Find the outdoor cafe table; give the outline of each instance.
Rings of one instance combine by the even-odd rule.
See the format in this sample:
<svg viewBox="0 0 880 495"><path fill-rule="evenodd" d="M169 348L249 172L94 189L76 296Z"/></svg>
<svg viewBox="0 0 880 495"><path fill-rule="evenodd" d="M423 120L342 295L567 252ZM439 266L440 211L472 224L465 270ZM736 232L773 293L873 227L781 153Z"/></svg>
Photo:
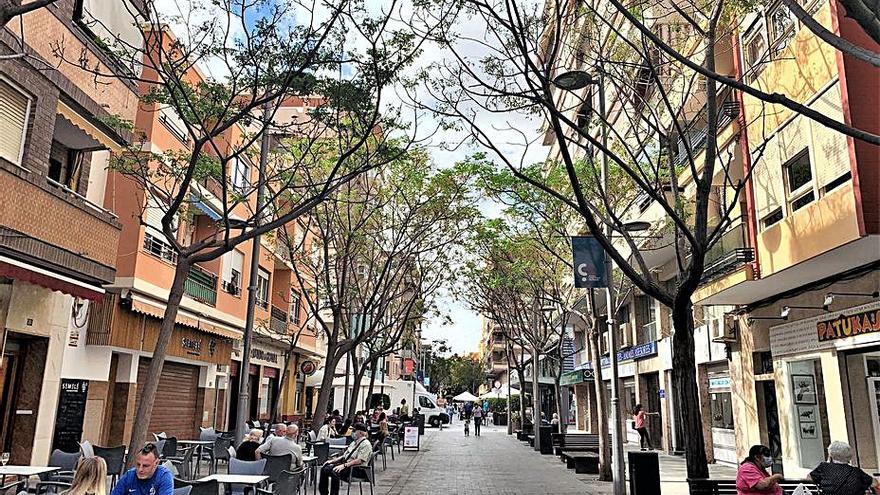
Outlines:
<svg viewBox="0 0 880 495"><path fill-rule="evenodd" d="M191 445L197 447L197 460L195 472L197 475L200 471L200 467L203 455L203 451L206 446L213 446L214 441L204 440L178 440L178 445Z"/></svg>
<svg viewBox="0 0 880 495"><path fill-rule="evenodd" d="M216 481L221 484L240 484L251 485L253 488L253 493L256 494L259 485L269 477L265 475L247 475L225 474L214 474L197 480L199 482Z"/></svg>
<svg viewBox="0 0 880 495"><path fill-rule="evenodd" d="M61 467L33 466L7 465L5 466L0 466L0 475L2 478L1 484L5 485L5 476L27 477L59 471Z"/></svg>

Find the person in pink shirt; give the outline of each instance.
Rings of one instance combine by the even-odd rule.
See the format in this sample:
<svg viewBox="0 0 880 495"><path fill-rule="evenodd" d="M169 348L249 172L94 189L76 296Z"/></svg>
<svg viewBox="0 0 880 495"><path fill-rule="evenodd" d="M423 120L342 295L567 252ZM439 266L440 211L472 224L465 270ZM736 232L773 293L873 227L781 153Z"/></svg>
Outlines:
<svg viewBox="0 0 880 495"><path fill-rule="evenodd" d="M780 474L771 474L767 471L773 464L772 454L768 447L761 445L751 446L748 457L741 463L737 473L736 483L737 495L753 495L757 494L782 495L783 491L779 483L784 477Z"/></svg>
<svg viewBox="0 0 880 495"><path fill-rule="evenodd" d="M632 414L633 424L633 428L640 434L640 445L642 451L649 450L654 450L653 444L649 433L647 429L646 420L646 416L650 414L657 414L655 413L649 413L644 410L642 404L637 404L634 409Z"/></svg>

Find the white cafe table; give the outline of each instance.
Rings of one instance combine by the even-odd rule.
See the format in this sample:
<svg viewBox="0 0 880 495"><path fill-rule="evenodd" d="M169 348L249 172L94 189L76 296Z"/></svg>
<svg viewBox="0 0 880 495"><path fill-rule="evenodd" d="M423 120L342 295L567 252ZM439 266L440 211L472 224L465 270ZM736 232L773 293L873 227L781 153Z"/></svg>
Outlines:
<svg viewBox="0 0 880 495"><path fill-rule="evenodd" d="M268 480L268 476L264 475L248 475L226 474L215 474L196 480L199 482L216 481L221 484L243 484L252 486L256 495L258 487L263 481Z"/></svg>
<svg viewBox="0 0 880 495"><path fill-rule="evenodd" d="M0 475L5 476L26 476L26 477L60 471L60 467L10 465L5 466L0 466Z"/></svg>

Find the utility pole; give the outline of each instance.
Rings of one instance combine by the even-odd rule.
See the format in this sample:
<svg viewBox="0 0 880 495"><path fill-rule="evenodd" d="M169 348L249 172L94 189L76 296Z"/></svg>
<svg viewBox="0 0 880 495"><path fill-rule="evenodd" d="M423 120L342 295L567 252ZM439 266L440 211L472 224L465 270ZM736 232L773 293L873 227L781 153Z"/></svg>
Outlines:
<svg viewBox="0 0 880 495"><path fill-rule="evenodd" d="M259 266L260 246L260 236L256 235L253 239L249 279L245 330L243 336L241 364L239 371L239 394L235 428L236 438L241 439L246 435L245 423L249 412L250 386L249 374L251 346L253 335ZM259 228L262 222L263 213L262 209L265 193L265 180L269 149L270 102L266 102L263 106L262 118L263 122L263 134L261 138L261 150L259 164L255 227Z"/></svg>

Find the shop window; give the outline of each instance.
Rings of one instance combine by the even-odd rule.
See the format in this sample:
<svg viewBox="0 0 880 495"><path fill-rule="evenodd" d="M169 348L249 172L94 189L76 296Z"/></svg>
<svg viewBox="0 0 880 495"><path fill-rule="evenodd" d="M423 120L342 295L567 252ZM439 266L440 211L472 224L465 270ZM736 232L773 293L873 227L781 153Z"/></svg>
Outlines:
<svg viewBox="0 0 880 495"><path fill-rule="evenodd" d="M824 404L824 385L821 372L821 365L819 360L809 360L788 363L789 376L788 380L791 428L795 453L795 457L802 468L811 468L825 459L826 454L825 449L828 442L827 435L828 429L826 411Z"/></svg>
<svg viewBox="0 0 880 495"><path fill-rule="evenodd" d="M732 408L732 396L730 392L711 392L710 396L712 420L712 427L722 429L734 429L734 424Z"/></svg>

